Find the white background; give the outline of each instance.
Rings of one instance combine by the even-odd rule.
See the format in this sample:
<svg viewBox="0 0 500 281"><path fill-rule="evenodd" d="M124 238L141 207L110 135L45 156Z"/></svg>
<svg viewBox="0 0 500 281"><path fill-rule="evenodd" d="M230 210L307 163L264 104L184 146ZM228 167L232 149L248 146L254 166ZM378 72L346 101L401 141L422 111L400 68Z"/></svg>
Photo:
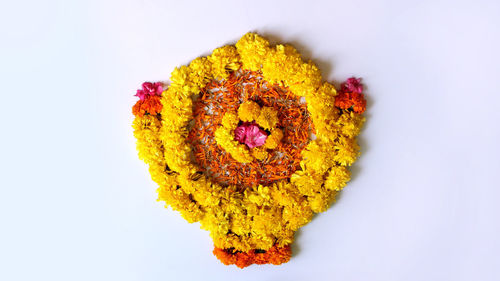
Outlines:
<svg viewBox="0 0 500 281"><path fill-rule="evenodd" d="M500 218L499 150L500 5L497 1L213 1L2 1L0 9L1 152L0 237L0 280L418 280L500 280ZM367 122L360 138L363 154L353 168L353 178L336 203L297 233L292 261L281 266L252 266L243 270L222 265L211 253L213 245L207 232L199 229L199 224L188 224L179 215L156 202L155 184L151 181L145 165L138 159L131 127L135 91L143 81L167 81L174 68L225 44L232 44L247 31L256 31L276 42L293 43L304 56L318 64L327 80L337 83L353 75L363 77L368 101Z"/></svg>

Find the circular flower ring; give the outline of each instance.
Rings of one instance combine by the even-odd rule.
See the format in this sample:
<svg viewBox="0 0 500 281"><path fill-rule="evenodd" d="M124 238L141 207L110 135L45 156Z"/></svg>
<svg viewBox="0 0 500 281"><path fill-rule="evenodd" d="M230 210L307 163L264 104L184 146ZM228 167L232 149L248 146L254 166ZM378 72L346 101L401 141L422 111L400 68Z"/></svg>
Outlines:
<svg viewBox="0 0 500 281"><path fill-rule="evenodd" d="M319 69L311 62L304 62L297 51L290 45L271 46L267 40L254 33L247 33L236 44L215 49L210 56L197 58L188 65L177 68L172 72L170 85L163 91L163 84L146 82L136 94L140 99L133 108L135 119L133 124L139 157L147 163L153 180L158 184L159 199L179 212L188 222L200 222L202 228L209 231L215 246L213 253L224 263L245 267L251 264L282 264L291 258L291 245L295 231L310 221L314 213L325 211L350 178L349 167L360 154L356 139L365 120L362 114L366 107L359 78L351 78L341 85L341 89L337 92L332 84L323 81Z"/></svg>

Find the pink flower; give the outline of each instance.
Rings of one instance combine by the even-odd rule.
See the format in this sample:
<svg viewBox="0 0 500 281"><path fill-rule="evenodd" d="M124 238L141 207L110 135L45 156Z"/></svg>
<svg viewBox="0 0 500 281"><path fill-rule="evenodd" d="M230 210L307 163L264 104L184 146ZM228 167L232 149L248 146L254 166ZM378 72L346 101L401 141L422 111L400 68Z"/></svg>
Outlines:
<svg viewBox="0 0 500 281"><path fill-rule="evenodd" d="M362 80L360 78L350 77L352 78L348 78L347 81L341 84L341 91L343 92L362 93L363 89L363 87L360 81Z"/></svg>
<svg viewBox="0 0 500 281"><path fill-rule="evenodd" d="M135 96L139 97L140 100L143 101L146 99L146 95L144 91L140 89L138 90L137 91L137 92Z"/></svg>
<svg viewBox="0 0 500 281"><path fill-rule="evenodd" d="M243 125L237 127L234 131L235 136L235 140L241 143L244 143L246 138L246 126L245 124L241 124Z"/></svg>
<svg viewBox="0 0 500 281"><path fill-rule="evenodd" d="M139 97L140 100L144 100L149 96L156 96L154 95L160 96L163 91L162 83L158 82L153 83L149 82L144 82L142 85L142 89L137 90L137 92L135 96Z"/></svg>
<svg viewBox="0 0 500 281"><path fill-rule="evenodd" d="M259 128L260 127L253 123L244 123L237 127L234 132L235 134L235 140L239 141L240 143L244 143L250 148L261 146L264 144L267 138L267 135L265 131Z"/></svg>

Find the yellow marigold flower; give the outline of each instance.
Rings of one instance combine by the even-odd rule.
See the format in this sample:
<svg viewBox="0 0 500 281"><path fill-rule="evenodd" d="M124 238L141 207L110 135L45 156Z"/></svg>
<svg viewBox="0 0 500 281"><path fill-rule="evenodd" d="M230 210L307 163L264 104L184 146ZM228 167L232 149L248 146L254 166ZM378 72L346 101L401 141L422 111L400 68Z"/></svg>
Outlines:
<svg viewBox="0 0 500 281"><path fill-rule="evenodd" d="M261 108L259 116L255 119L258 125L265 129L269 130L275 127L279 120L278 117L278 112L274 109L271 107L264 107L262 108Z"/></svg>
<svg viewBox="0 0 500 281"><path fill-rule="evenodd" d="M318 192L322 190L323 181L323 174L306 171L299 171L291 176L290 181L297 189L300 193L304 195L311 196Z"/></svg>
<svg viewBox="0 0 500 281"><path fill-rule="evenodd" d="M341 191L346 184L350 179L350 172L346 167L342 166L334 166L336 167L332 167L326 178L325 184L325 188L330 190Z"/></svg>
<svg viewBox="0 0 500 281"><path fill-rule="evenodd" d="M253 158L248 150L244 144L241 144L234 140L232 130L224 127L219 127L215 132L214 136L217 143L219 145L233 157L237 161L243 163L248 163L253 161Z"/></svg>
<svg viewBox="0 0 500 281"><path fill-rule="evenodd" d="M149 164L155 163L154 164L163 165L163 151L159 148L161 144L161 140L159 139L158 135L161 125L161 123L156 116L150 115L145 115L143 116L137 116L134 120L133 125L134 131L134 135L137 141L136 143L137 149L139 152L139 158Z"/></svg>
<svg viewBox="0 0 500 281"><path fill-rule="evenodd" d="M337 119L336 123L338 128L340 128L341 132L348 137L354 137L358 135L359 135L361 128L365 121L365 117L359 114L355 114L354 112L345 112Z"/></svg>
<svg viewBox="0 0 500 281"><path fill-rule="evenodd" d="M321 82L322 78L320 70L310 61L309 62L301 64L299 69L291 76L289 80L290 86L290 90L296 94L296 95L308 97L315 94L316 90L321 86Z"/></svg>
<svg viewBox="0 0 500 281"><path fill-rule="evenodd" d="M332 141L336 139L338 134L338 126L335 122L339 115L339 110L334 107L335 97L337 93L334 87L329 83L325 82L317 91L314 95L309 95L306 99L308 111L310 112L315 125L316 135L320 140L327 141Z"/></svg>
<svg viewBox="0 0 500 281"><path fill-rule="evenodd" d="M190 94L195 93L199 91L201 85L192 82L190 78L191 75L190 68L186 66L182 66L179 68L175 68L171 74L171 78L172 83L169 88L169 90L174 91L184 97L189 97Z"/></svg>
<svg viewBox="0 0 500 281"><path fill-rule="evenodd" d="M258 118L261 111L261 109L259 105L255 102L250 100L248 100L240 104L240 105L238 109L238 115L241 120L245 122L250 122L257 119Z"/></svg>
<svg viewBox="0 0 500 281"><path fill-rule="evenodd" d="M295 231L309 222L312 218L313 212L307 201L308 200L304 200L299 204L291 206L287 206L283 208L283 219L288 222L288 226L289 226L291 230Z"/></svg>
<svg viewBox="0 0 500 281"><path fill-rule="evenodd" d="M281 141L283 137L283 133L281 129L276 128L272 130L271 133L266 140L264 146L269 149L273 149L277 147Z"/></svg>
<svg viewBox="0 0 500 281"><path fill-rule="evenodd" d="M337 162L344 166L350 166L355 161L359 154L359 146L357 143L355 138L349 138L344 136L340 136L337 142L334 147L336 150L333 159Z"/></svg>
<svg viewBox="0 0 500 281"><path fill-rule="evenodd" d="M199 205L195 204L191 199L190 195L183 190L177 187L179 186L179 181L173 176L166 176L170 178L166 184L161 186L157 191L159 195L158 200L164 201L175 210L180 211L182 216L189 222L193 222L201 220L204 216L202 211Z"/></svg>
<svg viewBox="0 0 500 281"><path fill-rule="evenodd" d="M301 67L303 63L297 51L291 46L277 45L273 50L269 52L262 66L262 72L264 76L269 82L274 83L280 83L285 82L285 86L290 86L292 82L288 80L290 77L294 77L297 73L301 72ZM292 90L296 95L300 93L295 92Z"/></svg>
<svg viewBox="0 0 500 281"><path fill-rule="evenodd" d="M233 129L236 128L236 127L239 122L238 116L235 113L229 112L223 116L221 123L223 126L229 129Z"/></svg>
<svg viewBox="0 0 500 281"><path fill-rule="evenodd" d="M308 197L308 200L312 211L316 213L322 212L326 211L331 204L332 204L335 199L336 192L334 191L331 193L318 193Z"/></svg>
<svg viewBox="0 0 500 281"><path fill-rule="evenodd" d="M189 71L188 67L184 66L180 66L182 67L177 67L172 71L170 79L171 79L172 83L170 87L176 87L180 88L184 86L189 79L188 80L189 75Z"/></svg>
<svg viewBox="0 0 500 281"><path fill-rule="evenodd" d="M228 77L229 73L239 69L240 65L239 60L239 54L234 46L226 46L219 48L215 49L211 55L208 58L212 65L213 77L224 79Z"/></svg>
<svg viewBox="0 0 500 281"><path fill-rule="evenodd" d="M263 160L268 156L268 152L264 149L257 147L252 149L252 155L258 160Z"/></svg>
<svg viewBox="0 0 500 281"><path fill-rule="evenodd" d="M235 44L236 48L241 58L243 68L248 69L254 71L259 71L267 55L270 50L268 41L260 36L254 33L247 33Z"/></svg>
<svg viewBox="0 0 500 281"><path fill-rule="evenodd" d="M336 164L334 154L335 156L334 146L330 143L322 143L318 140L310 143L302 152L303 159L301 162L301 166L304 166L303 170L311 170L321 175L325 173L328 169Z"/></svg>
<svg viewBox="0 0 500 281"><path fill-rule="evenodd" d="M190 156L191 150L184 137L188 133L186 128L192 115L191 106L192 108L192 99L182 94L178 94L178 88L172 88L172 87L167 90L167 94L162 97L162 102L163 106L161 114L162 122L162 126L159 133L159 138L164 147L164 158L166 163L170 168L179 172L180 173L191 173L197 170L190 160ZM175 78L177 82L179 78L185 76L181 75L184 71L182 67L177 73L180 75ZM172 96L167 101L166 96ZM182 84L177 87L183 88Z"/></svg>
<svg viewBox="0 0 500 281"><path fill-rule="evenodd" d="M204 57L200 57L192 61L191 62L188 67L189 69L189 80L192 81L193 85L197 85L198 91L202 88L209 82L213 79L212 64L209 59Z"/></svg>

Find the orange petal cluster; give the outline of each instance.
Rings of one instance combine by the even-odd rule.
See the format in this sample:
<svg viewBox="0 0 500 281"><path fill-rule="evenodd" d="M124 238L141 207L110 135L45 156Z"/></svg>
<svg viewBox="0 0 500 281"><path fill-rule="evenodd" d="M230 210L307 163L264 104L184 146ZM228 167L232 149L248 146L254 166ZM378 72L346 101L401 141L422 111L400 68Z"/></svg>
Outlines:
<svg viewBox="0 0 500 281"><path fill-rule="evenodd" d="M138 100L134 106L133 105L132 111L135 116L137 116L141 117L147 114L154 115L156 115L161 112L162 109L161 96L155 96L157 95L153 96L149 96L143 100Z"/></svg>
<svg viewBox="0 0 500 281"><path fill-rule="evenodd" d="M214 248L213 253L223 264L228 265L234 264L240 268L246 267L252 264L271 264L278 265L289 261L292 253L290 245L288 245L281 247L275 245L266 251L252 250L245 252L235 251L230 249L226 249Z"/></svg>
<svg viewBox="0 0 500 281"><path fill-rule="evenodd" d="M366 101L362 93L352 92L341 92L335 97L335 101L334 105L339 108L344 109L346 110L351 108L354 112L359 114L363 113L366 109Z"/></svg>

